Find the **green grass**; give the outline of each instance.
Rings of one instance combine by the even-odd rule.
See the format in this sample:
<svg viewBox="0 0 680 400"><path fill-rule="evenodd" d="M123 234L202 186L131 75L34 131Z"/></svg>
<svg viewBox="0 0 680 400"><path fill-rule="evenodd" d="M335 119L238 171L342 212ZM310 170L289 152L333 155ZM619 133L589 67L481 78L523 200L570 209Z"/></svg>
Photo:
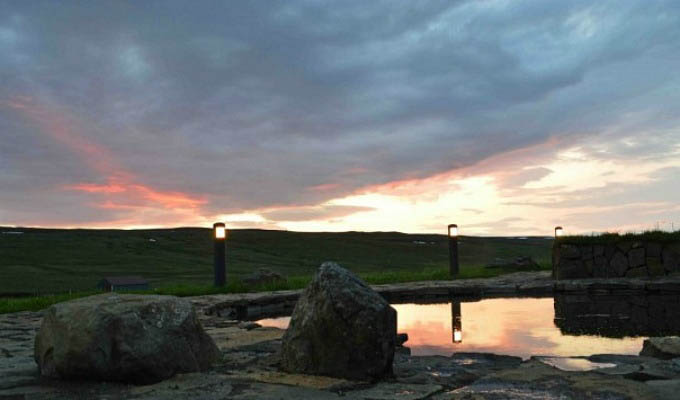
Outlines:
<svg viewBox="0 0 680 400"><path fill-rule="evenodd" d="M213 286L187 285L174 285L146 291L133 291L128 293L153 294L172 295L181 297L228 293L239 293L303 289L311 282L311 276L300 276L298 277L289 277L286 281L250 286L244 284L238 280L233 280L224 287L218 288ZM56 303L101 293L92 291L63 294L0 298L0 314L23 311L37 311ZM360 274L361 278L369 284L381 284L436 280L450 280L448 269L439 269L426 269L420 272L404 271L374 272ZM518 271L505 269L477 267L463 270L455 279L485 278ZM541 266L541 270L549 268Z"/></svg>
<svg viewBox="0 0 680 400"><path fill-rule="evenodd" d="M211 229L185 228L154 230L62 230L15 228L0 228L0 232L20 231L24 234L0 234L0 296L57 294L67 292L87 292L95 289L97 282L106 276L140 275L149 280L153 288L164 290L169 287L185 286L204 287L211 285L213 278ZM304 233L300 232L256 230L232 230L227 241L227 280L235 281L260 268L268 268L287 277L310 277L323 261L335 261L344 267L377 282L415 280L424 277L443 278L448 268L448 239L444 235L383 232ZM497 257L531 256L541 265L550 266L552 240L533 238L526 239L475 237L460 237L459 254L462 276L491 262ZM493 271L477 270L474 274L498 274Z"/></svg>
<svg viewBox="0 0 680 400"><path fill-rule="evenodd" d="M665 243L680 242L680 231L671 232L654 230L638 233L628 233L622 234L609 232L597 235L581 235L565 236L559 239L557 243L562 244L606 244L637 241L644 242L652 242Z"/></svg>
<svg viewBox="0 0 680 400"><path fill-rule="evenodd" d="M140 275L151 281L153 290L141 292L185 296L221 293L236 293L304 288L322 261L335 261L358 274L369 284L377 284L448 279L448 238L443 235L406 234L395 232L373 232L313 233L255 230L230 230L227 245L227 287L213 288L212 246L211 229L185 228L158 230L60 230L0 227L0 232L19 231L24 234L0 234L0 313L42 309L54 303L98 293L94 289L98 281L105 276ZM549 269L552 241L541 238L516 239L512 238L461 237L459 241L460 278L490 277L515 270L483 267L498 257L530 256L540 264L542 269ZM268 268L287 277L288 281L252 287L242 284L240 279L259 268Z"/></svg>

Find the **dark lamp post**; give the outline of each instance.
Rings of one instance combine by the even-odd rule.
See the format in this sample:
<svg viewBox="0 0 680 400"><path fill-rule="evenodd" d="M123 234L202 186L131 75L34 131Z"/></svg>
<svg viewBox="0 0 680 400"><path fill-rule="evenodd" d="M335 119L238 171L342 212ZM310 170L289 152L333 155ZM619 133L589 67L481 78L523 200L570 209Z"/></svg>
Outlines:
<svg viewBox="0 0 680 400"><path fill-rule="evenodd" d="M225 224L217 222L213 226L214 250L214 285L220 287L224 286L226 281L226 262L225 258L226 248L226 238L227 234Z"/></svg>
<svg viewBox="0 0 680 400"><path fill-rule="evenodd" d="M459 272L458 251L458 228L457 224L449 224L448 227L449 251L450 267L450 277L456 276Z"/></svg>

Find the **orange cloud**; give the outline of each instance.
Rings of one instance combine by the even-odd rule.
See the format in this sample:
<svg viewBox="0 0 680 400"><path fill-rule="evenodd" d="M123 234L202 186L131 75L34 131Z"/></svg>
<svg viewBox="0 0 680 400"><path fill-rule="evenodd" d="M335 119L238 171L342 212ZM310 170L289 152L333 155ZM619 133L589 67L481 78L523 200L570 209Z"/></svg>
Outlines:
<svg viewBox="0 0 680 400"><path fill-rule="evenodd" d="M82 184L70 185L65 186L66 189L76 190L83 191L91 193L118 193L126 191L126 188L121 185L117 184L112 184L100 185L96 184L80 183Z"/></svg>
<svg viewBox="0 0 680 400"><path fill-rule="evenodd" d="M81 157L84 163L101 175L108 182L104 184L85 182L64 186L63 189L77 191L104 196L104 201L95 204L96 208L126 210L133 212L144 209L147 214L154 209L161 209L178 212L183 220L201 221L200 208L208 201L203 196L193 195L177 191L163 191L139 182L139 178L120 164L112 153L86 136L81 128L83 122L78 120L66 110L47 105L39 105L29 97L17 96L2 104L18 112L38 127L39 131L45 134L55 141L64 145L72 152ZM106 221L114 226L123 223L134 223L135 216L131 215L126 218Z"/></svg>
<svg viewBox="0 0 680 400"><path fill-rule="evenodd" d="M167 208L197 208L206 203L206 199L198 197L193 197L185 193L172 191L160 191L144 185L137 184L128 186L130 189L140 194L144 198Z"/></svg>
<svg viewBox="0 0 680 400"><path fill-rule="evenodd" d="M314 186L309 187L307 190L320 192L332 190L340 187L340 184L334 183L329 183L325 184L322 184Z"/></svg>

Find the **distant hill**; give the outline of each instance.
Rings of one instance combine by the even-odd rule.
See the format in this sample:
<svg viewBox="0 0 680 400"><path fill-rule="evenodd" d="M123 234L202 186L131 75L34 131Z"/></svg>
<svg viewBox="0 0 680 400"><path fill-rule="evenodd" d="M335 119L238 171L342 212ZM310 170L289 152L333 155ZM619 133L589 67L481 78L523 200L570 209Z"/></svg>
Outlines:
<svg viewBox="0 0 680 400"><path fill-rule="evenodd" d="M103 276L136 275L149 279L154 287L179 284L212 284L212 230L204 228L186 228L143 230L73 230L0 227L0 294L21 293L51 293L69 291L91 290ZM384 271L421 270L425 268L448 268L448 242L445 235L423 234L407 234L395 232L372 232L314 233L242 229L230 230L227 242L227 278L241 277L260 268L268 268L288 276L311 275L322 261L333 260L358 273ZM462 269L489 264L497 257L508 258L523 255L530 256L543 265L549 265L552 241L542 237L510 238L468 237L460 237L460 261Z"/></svg>

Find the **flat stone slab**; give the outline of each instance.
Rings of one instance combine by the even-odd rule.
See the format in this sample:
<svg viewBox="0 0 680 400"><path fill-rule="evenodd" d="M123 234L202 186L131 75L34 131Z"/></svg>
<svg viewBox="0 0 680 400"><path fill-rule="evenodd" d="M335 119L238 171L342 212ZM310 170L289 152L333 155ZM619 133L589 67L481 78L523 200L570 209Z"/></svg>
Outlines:
<svg viewBox="0 0 680 400"><path fill-rule="evenodd" d="M437 399L533 399L569 399L624 400L632 399L649 400L657 398L654 392L646 384L617 377L613 377L590 372L566 372L550 366L536 360L531 360L514 369L506 370L486 376L467 386L442 394Z"/></svg>
<svg viewBox="0 0 680 400"><path fill-rule="evenodd" d="M426 384L420 385L384 382L366 389L349 392L345 394L346 397L351 398L370 400L391 400L395 399L406 400L418 400L425 399L434 394L442 391L443 387L439 385L434 385Z"/></svg>
<svg viewBox="0 0 680 400"><path fill-rule="evenodd" d="M557 281L553 280L549 271L519 272L491 278L449 280L445 281L428 281L378 285L371 285L372 289L379 293L391 303L429 303L439 301L447 301L452 298L537 297L547 297L557 293L578 293L623 295L636 294L680 294L680 274L654 278L614 278L563 280ZM288 290L261 293L226 294L201 296L189 298L197 308L203 309L206 314L220 316L225 318L256 319L277 315L285 315L291 312L302 290Z"/></svg>

